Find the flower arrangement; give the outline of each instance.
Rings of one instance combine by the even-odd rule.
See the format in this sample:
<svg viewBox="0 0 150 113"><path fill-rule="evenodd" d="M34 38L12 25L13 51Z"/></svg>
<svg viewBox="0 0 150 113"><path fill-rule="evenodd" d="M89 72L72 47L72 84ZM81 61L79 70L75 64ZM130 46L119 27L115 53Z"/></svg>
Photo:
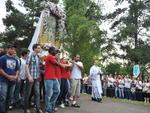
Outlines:
<svg viewBox="0 0 150 113"><path fill-rule="evenodd" d="M66 16L65 12L64 12L62 7L58 4L57 4L50 2L42 2L41 6L44 7L45 13L45 18L51 15L55 16L57 20L57 26L56 31L57 33L56 32L57 35L55 36L60 38L63 37L63 33L65 32L65 20ZM46 24L47 23L43 24L46 25ZM44 27L47 28L47 26ZM45 21L46 23L46 18Z"/></svg>

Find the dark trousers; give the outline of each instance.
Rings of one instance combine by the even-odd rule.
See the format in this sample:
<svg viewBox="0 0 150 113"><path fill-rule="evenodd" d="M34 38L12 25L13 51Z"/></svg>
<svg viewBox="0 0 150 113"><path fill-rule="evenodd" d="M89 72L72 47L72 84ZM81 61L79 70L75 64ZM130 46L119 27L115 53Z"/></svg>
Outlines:
<svg viewBox="0 0 150 113"><path fill-rule="evenodd" d="M43 100L41 99L45 100L44 95L45 97L45 93L44 80L44 75L41 76L40 89L40 99Z"/></svg>
<svg viewBox="0 0 150 113"><path fill-rule="evenodd" d="M115 95L115 88L111 86L107 88L107 96L110 97L114 97Z"/></svg>
<svg viewBox="0 0 150 113"><path fill-rule="evenodd" d="M124 92L126 100L127 99L131 99L131 93L130 88L124 88Z"/></svg>
<svg viewBox="0 0 150 113"><path fill-rule="evenodd" d="M15 92L14 90L14 95L15 103L14 104L19 107L20 105L24 105L24 97L25 93L24 95L25 90L25 86L26 80L20 80L20 81L16 83Z"/></svg>
<svg viewBox="0 0 150 113"><path fill-rule="evenodd" d="M142 90L138 89L136 89L136 100L141 101L145 100L143 98Z"/></svg>
<svg viewBox="0 0 150 113"><path fill-rule="evenodd" d="M67 79L61 79L60 93L58 99L58 104L65 103L65 100L67 95L69 91L69 88Z"/></svg>
<svg viewBox="0 0 150 113"><path fill-rule="evenodd" d="M24 106L24 107L25 112L28 108L29 110L30 98L30 97L32 89L33 87L34 95L34 101L36 106L36 110L39 110L40 108L40 81L38 80L34 80L34 82L29 82L28 79L25 85L25 91Z"/></svg>

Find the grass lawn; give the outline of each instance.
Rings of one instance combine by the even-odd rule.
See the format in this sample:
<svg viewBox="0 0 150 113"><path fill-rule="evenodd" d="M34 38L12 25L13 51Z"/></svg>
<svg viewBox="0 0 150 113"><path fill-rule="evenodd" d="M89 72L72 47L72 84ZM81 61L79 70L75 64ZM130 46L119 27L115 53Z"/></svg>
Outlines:
<svg viewBox="0 0 150 113"><path fill-rule="evenodd" d="M126 103L133 104L143 105L150 106L150 103L146 103L142 101L143 102L139 101L136 101L124 99L119 99L113 98L105 97L103 98L108 98L115 102L122 102Z"/></svg>

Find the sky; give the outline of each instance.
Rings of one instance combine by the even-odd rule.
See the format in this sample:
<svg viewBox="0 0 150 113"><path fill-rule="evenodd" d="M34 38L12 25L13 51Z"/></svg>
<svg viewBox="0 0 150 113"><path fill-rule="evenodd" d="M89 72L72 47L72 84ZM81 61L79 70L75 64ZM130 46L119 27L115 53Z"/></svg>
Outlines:
<svg viewBox="0 0 150 113"><path fill-rule="evenodd" d="M5 27L3 25L2 18L4 18L6 14L5 0L0 0L0 32L4 31Z"/></svg>
<svg viewBox="0 0 150 113"><path fill-rule="evenodd" d="M102 14L107 14L114 11L115 9L114 4L115 6L115 1L113 0L90 0L93 1L100 3L100 4L102 8ZM5 30L5 26L3 25L2 18L5 18L6 14L6 10L5 3L6 0L0 0L0 32L4 32ZM107 31L108 33L108 35L107 36L111 38L113 35L113 33L110 29L109 31L110 22L109 24L106 20L106 22L103 22L100 27L101 29ZM16 8L20 10L20 11L24 13L26 12L25 9L18 5L19 2L20 4L19 0L11 0L13 1ZM124 6L126 7L127 4L125 2ZM118 50L119 52L121 51L119 50Z"/></svg>
<svg viewBox="0 0 150 113"><path fill-rule="evenodd" d="M102 5L103 3L104 7L102 8L103 12L103 14L109 13L110 12L114 10L115 9L114 4L115 4L114 0L92 0L95 1L99 2L100 1ZM3 25L2 18L5 18L6 14L6 10L5 3L6 0L0 0L0 32L6 31L5 30L5 26ZM25 12L25 9L18 5L19 2L20 4L19 0L13 0L15 7L19 9L20 11ZM107 26L105 24L101 26Z"/></svg>
<svg viewBox="0 0 150 113"><path fill-rule="evenodd" d="M6 0L0 0L0 32L6 31L5 30L5 26L3 24L2 18L5 18L6 14L6 9L5 4ZM26 12L24 8L23 8L19 5L17 5L21 2L18 0L13 0L14 6L22 12L25 13Z"/></svg>

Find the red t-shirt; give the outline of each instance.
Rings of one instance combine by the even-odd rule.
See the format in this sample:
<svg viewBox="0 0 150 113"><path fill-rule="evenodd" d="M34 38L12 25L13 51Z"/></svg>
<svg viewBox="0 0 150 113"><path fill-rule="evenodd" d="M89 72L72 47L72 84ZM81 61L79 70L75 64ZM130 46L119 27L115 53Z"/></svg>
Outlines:
<svg viewBox="0 0 150 113"><path fill-rule="evenodd" d="M45 74L44 79L46 80L53 79L57 79L57 77L55 71L56 67L55 69L56 65L56 61L57 62L55 58L55 57L50 54L45 58Z"/></svg>
<svg viewBox="0 0 150 113"><path fill-rule="evenodd" d="M62 78L63 79L70 79L70 68L61 68ZM63 61L62 60L62 64L69 64L67 63L66 63Z"/></svg>
<svg viewBox="0 0 150 113"><path fill-rule="evenodd" d="M61 67L59 66L55 66L55 72L57 79L61 79L61 75L62 75L61 71Z"/></svg>

